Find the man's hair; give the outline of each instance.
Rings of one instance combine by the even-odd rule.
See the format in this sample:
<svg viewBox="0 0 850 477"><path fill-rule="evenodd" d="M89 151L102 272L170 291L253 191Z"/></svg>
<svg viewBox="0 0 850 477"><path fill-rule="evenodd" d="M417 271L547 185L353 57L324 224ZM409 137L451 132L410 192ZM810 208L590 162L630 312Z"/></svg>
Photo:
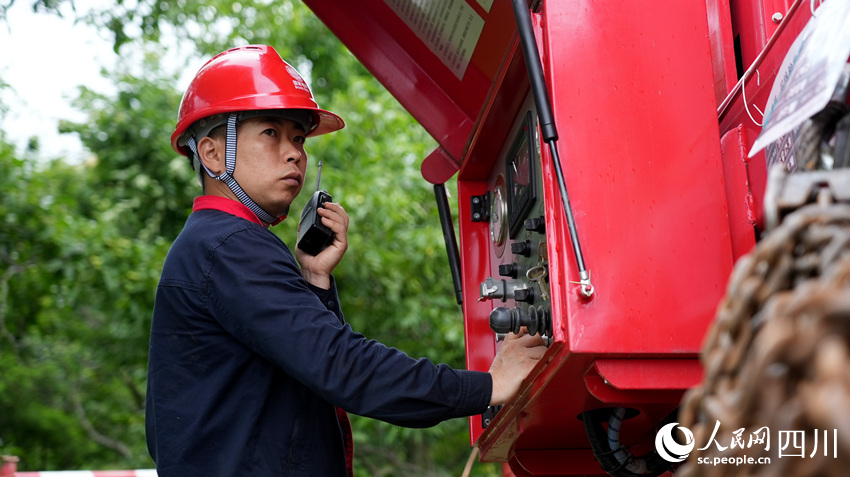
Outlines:
<svg viewBox="0 0 850 477"><path fill-rule="evenodd" d="M209 137L215 140L226 140L226 124L222 124L212 129L205 137ZM202 193L206 194L205 181L204 177L210 177L204 168L199 153L198 154L198 159L199 163L197 173L200 184L202 188Z"/></svg>
<svg viewBox="0 0 850 477"><path fill-rule="evenodd" d="M209 132L208 137L215 139L225 139L226 135L226 124L222 124L214 128Z"/></svg>

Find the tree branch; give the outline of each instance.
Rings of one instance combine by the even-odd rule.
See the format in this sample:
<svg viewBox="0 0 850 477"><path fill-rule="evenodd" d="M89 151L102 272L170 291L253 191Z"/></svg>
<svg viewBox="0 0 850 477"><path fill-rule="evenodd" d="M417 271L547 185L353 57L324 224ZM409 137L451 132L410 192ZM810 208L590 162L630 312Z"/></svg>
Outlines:
<svg viewBox="0 0 850 477"><path fill-rule="evenodd" d="M123 457L130 460L134 455L125 444L102 434L97 431L88 419L85 411L75 390L71 392L72 401L78 418L82 427L90 438L94 441L108 448L116 451Z"/></svg>

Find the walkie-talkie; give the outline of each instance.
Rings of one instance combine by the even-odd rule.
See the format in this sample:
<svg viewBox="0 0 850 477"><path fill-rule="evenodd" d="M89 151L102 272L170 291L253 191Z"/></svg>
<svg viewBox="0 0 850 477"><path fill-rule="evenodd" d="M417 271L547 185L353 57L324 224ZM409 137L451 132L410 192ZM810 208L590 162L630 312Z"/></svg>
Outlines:
<svg viewBox="0 0 850 477"><path fill-rule="evenodd" d="M311 255L316 256L332 242L334 234L329 228L322 224L321 218L318 214L318 209L323 207L323 203L332 201L332 196L325 191L320 189L321 171L323 163L320 160L318 167L316 190L302 212L298 228L296 247Z"/></svg>

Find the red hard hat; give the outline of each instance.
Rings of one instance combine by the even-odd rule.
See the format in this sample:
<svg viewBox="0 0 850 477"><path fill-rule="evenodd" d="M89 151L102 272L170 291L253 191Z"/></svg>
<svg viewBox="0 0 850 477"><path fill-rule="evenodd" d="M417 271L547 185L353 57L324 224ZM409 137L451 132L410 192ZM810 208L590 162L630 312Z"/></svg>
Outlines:
<svg viewBox="0 0 850 477"><path fill-rule="evenodd" d="M250 45L230 49L215 56L200 69L186 91L180 105L177 125L171 137L171 145L177 152L190 157L191 152L181 137L193 123L201 119L221 113L264 110L295 109L312 111L312 128L307 132L307 136L314 136L335 131L345 127L342 119L335 114L319 108L309 87L295 68L284 61L272 47L264 45Z"/></svg>

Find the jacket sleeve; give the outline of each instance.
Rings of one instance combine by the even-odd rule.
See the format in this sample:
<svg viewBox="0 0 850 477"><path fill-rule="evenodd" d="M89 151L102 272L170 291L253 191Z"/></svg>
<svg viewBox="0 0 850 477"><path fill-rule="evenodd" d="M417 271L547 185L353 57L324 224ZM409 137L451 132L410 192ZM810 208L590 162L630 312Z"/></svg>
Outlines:
<svg viewBox="0 0 850 477"><path fill-rule="evenodd" d="M340 303L338 297L335 279L332 275L330 278L331 286L329 289L325 290L306 282L307 287L314 293L323 305L336 316L341 323L345 323L344 316L342 312Z"/></svg>
<svg viewBox="0 0 850 477"><path fill-rule="evenodd" d="M343 322L335 287L328 291L315 290L303 279L293 256L278 238L266 230L246 229L229 237L214 250L206 290L209 310L224 328L246 346L270 361L332 404L350 412L407 427L428 427L447 419L483 413L488 406L492 390L492 380L488 373L455 369L443 364L437 365L426 359L413 359L400 351L364 337Z"/></svg>

